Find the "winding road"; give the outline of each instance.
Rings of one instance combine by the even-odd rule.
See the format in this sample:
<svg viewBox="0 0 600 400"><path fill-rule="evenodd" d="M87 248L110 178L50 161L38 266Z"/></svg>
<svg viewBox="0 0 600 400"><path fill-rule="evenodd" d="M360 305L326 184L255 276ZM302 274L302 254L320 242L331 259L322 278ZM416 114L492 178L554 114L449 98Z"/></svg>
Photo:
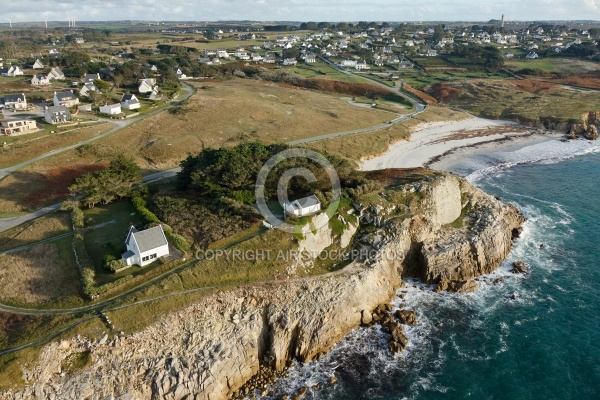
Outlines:
<svg viewBox="0 0 600 400"><path fill-rule="evenodd" d="M408 95L402 92L400 87L392 88L375 80L347 71L323 58L322 60L334 68L348 75L355 75L368 80L372 83L398 94L413 104L414 110L408 114L401 115L387 122L364 128L353 130L335 132L287 142L288 145L293 146L351 135L366 133L381 130L411 118L425 110L426 106ZM100 139L118 131L134 123L179 105L193 95L193 88L187 84L183 83L183 87L186 93L182 97L165 108L145 115L127 120L111 121L116 125L113 129L93 138L62 148L54 150L16 165L9 167L0 170L0 180L16 170L48 158L65 152ZM48 214L59 209L62 204L58 203L29 213L14 217L0 219L0 233L27 222ZM148 183L172 177L179 173L180 167L154 173L144 176L143 182Z"/></svg>
<svg viewBox="0 0 600 400"><path fill-rule="evenodd" d="M116 302L124 299L132 294L149 286L174 273L178 272L190 265L201 260L192 259L141 283L141 284L115 296L99 302L79 307L54 309L32 308L20 307L0 304L0 311L14 314L33 315L70 315L103 310L110 311L132 306L166 297L213 289L215 286L192 289L182 292L173 293L116 307L108 307ZM112 129L96 137L62 148L54 150L19 164L0 170L0 179L21 168L100 139L143 119L177 106L192 96L193 88L183 82L184 95L165 108L149 113L145 115L127 120L110 121L116 125ZM377 81L372 80L373 83L399 94L413 104L414 110L408 114L398 116L388 122L365 128L354 130L336 132L288 142L287 145L297 145L350 135L365 133L387 128L410 118L424 111L426 106L413 98L401 92L400 87L393 89ZM48 214L59 209L62 204L58 203L24 215L0 220L0 233L32 220ZM73 323L56 332L26 344L10 349L1 350L0 355L16 351L30 346L39 344L56 337L77 325L99 315L92 315ZM181 168L174 168L144 176L143 183L149 183L175 176ZM353 73L343 70L326 60L324 61L347 74Z"/></svg>

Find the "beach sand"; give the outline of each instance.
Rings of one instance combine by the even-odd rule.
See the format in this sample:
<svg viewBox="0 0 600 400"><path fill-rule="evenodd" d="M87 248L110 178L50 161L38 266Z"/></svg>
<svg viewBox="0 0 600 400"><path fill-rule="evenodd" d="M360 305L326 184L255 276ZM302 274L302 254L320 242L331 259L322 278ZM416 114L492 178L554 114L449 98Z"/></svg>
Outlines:
<svg viewBox="0 0 600 400"><path fill-rule="evenodd" d="M525 127L509 121L495 121L475 117L464 120L444 122L426 123L419 125L411 135L410 140L396 142L384 154L362 161L361 170L372 170L390 168L409 168L423 166L454 172L454 166L466 158L478 154L502 151L515 151L521 148L544 141L555 140L563 135L551 134L539 134L537 129Z"/></svg>

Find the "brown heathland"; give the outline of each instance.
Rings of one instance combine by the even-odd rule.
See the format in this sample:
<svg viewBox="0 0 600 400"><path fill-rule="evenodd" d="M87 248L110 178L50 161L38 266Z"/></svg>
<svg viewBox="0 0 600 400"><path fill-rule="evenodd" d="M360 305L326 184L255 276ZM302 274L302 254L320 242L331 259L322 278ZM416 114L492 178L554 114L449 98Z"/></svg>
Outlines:
<svg viewBox="0 0 600 400"><path fill-rule="evenodd" d="M57 244L40 244L18 252L0 255L0 301L33 304L38 304L51 300L76 295L80 292L78 271L74 266L61 258Z"/></svg>

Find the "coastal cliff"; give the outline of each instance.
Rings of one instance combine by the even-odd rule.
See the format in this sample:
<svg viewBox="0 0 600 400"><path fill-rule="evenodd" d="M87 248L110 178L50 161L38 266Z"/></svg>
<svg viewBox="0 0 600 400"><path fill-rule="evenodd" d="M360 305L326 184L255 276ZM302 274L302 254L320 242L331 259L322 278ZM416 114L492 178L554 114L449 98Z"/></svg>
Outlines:
<svg viewBox="0 0 600 400"><path fill-rule="evenodd" d="M134 334L96 341L78 337L45 345L36 364L24 367L23 379L29 386L14 392L0 393L2 399L116 398L121 399L192 399L217 400L231 398L263 365L281 371L291 359L308 361L327 351L353 329L380 304L389 302L402 284L402 277L418 277L443 289L462 289L474 278L497 268L510 250L512 240L525 218L515 209L482 192L465 181L452 175L438 174L419 182L407 184L395 190L394 195L407 201L402 204L356 204L356 212L360 222L352 247L364 254L339 271L312 278L292 279L216 293L181 311L165 316L152 325ZM92 362L72 376L61 369L62 361L72 354L89 352ZM307 240L329 244L321 239L308 236ZM364 232L360 228L368 225L375 228ZM394 196L382 193L389 201Z"/></svg>

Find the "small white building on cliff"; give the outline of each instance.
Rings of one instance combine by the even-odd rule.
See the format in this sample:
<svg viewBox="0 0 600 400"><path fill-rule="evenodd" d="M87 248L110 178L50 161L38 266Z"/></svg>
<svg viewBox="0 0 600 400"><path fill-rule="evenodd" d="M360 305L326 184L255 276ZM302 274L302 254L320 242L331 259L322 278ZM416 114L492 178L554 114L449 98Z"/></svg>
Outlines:
<svg viewBox="0 0 600 400"><path fill-rule="evenodd" d="M321 203L315 195L312 195L307 197L295 200L289 203L283 203L282 205L285 214L292 214L298 217L310 215L319 212L321 209Z"/></svg>

